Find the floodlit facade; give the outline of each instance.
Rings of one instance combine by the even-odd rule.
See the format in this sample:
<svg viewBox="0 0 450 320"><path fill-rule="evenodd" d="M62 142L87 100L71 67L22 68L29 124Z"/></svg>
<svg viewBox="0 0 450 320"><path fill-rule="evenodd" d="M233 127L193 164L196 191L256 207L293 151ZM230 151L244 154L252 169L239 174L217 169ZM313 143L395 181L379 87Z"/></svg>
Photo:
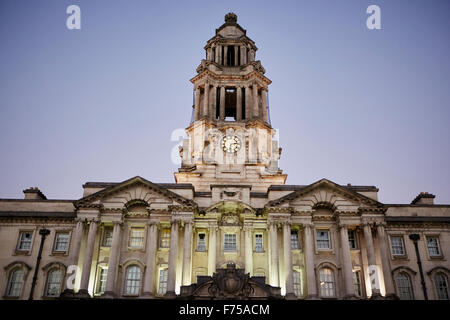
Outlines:
<svg viewBox="0 0 450 320"><path fill-rule="evenodd" d="M378 202L376 186L340 185L326 179L307 185L285 185L287 175L278 167L281 149L270 121L268 93L271 82L265 75L265 69L256 57L257 47L238 23L236 15L229 13L205 47L206 57L197 68L197 75L191 80L195 94L191 123L186 129L187 137L180 148L181 166L175 174L175 183L155 183L138 176L122 182L86 182L81 200L50 200L37 188L24 189L25 199L0 199L0 291L2 299L28 299L32 291L34 299L79 298L232 299L384 299L449 299L450 259L450 205L434 205L434 195L422 192L409 204L385 204ZM42 235L42 230L49 230L49 235ZM41 259L36 274L38 255Z"/></svg>

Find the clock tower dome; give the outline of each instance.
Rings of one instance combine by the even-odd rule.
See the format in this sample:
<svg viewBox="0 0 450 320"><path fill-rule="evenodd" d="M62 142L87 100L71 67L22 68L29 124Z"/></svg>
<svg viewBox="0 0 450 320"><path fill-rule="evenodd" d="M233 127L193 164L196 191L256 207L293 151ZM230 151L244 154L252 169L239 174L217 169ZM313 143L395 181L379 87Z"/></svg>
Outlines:
<svg viewBox="0 0 450 320"><path fill-rule="evenodd" d="M228 13L225 17L225 23L216 30L215 35L205 45L206 57L196 69L197 75L190 80L194 87L194 100L192 121L186 130L188 138L184 140L180 148L181 166L175 174L176 183L191 183L197 191L209 191L212 184L250 185L253 192L266 192L269 186L275 184L284 184L287 176L277 167L281 151L275 138L275 130L271 127L268 103L268 90L271 80L264 76L265 71L260 61L255 59L257 48L254 42L246 35L246 31L237 22L237 16L233 13Z"/></svg>

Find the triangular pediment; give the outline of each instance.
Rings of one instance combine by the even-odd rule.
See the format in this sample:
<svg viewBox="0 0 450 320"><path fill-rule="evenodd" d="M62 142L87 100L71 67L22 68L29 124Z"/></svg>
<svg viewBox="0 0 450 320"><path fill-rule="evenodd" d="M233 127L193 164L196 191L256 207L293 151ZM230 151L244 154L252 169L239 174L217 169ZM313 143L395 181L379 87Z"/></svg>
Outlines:
<svg viewBox="0 0 450 320"><path fill-rule="evenodd" d="M265 207L294 207L300 210L309 210L322 208L326 208L335 211L355 211L361 208L379 208L383 207L383 204L375 200L344 187L327 179L322 179L301 189L269 202Z"/></svg>
<svg viewBox="0 0 450 320"><path fill-rule="evenodd" d="M103 205L103 206L119 208L133 202L152 203L159 203L159 204L195 207L197 206L195 202L151 182L139 176L135 177L114 185L108 187L104 189L82 198L75 202L75 207L94 205Z"/></svg>

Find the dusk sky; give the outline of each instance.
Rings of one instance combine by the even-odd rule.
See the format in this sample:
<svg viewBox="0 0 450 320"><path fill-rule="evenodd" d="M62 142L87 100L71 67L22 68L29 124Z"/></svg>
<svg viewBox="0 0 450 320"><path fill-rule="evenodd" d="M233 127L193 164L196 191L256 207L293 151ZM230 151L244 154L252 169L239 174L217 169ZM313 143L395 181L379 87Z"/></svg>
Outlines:
<svg viewBox="0 0 450 320"><path fill-rule="evenodd" d="M256 55L266 70L266 76L274 82L269 87L271 125L279 131L279 142L283 150L279 166L288 175L287 184L310 184L324 177L339 184L372 185L379 187L379 200L384 203L410 203L420 191L436 194L435 203L450 204L450 1L403 0L301 1L169 1L41 0L37 1L1 0L0 5L0 198L23 198L22 190L35 185L50 199L79 199L82 195L82 184L88 181L119 182L139 175L153 182L175 182L173 174L179 167L171 161L171 152L178 142L170 140L173 130L188 127L191 118L193 85L189 82L205 55L204 46L224 20L224 15L229 12L237 13L239 23L259 48ZM381 12L381 30L369 30L366 25L368 5L379 5ZM68 30L66 7L77 4L81 9L81 30Z"/></svg>

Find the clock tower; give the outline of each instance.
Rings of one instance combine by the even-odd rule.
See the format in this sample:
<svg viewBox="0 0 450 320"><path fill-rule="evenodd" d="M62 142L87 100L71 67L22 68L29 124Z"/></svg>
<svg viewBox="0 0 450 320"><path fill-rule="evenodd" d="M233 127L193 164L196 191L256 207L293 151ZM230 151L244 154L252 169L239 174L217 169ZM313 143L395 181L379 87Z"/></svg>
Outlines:
<svg viewBox="0 0 450 320"><path fill-rule="evenodd" d="M188 138L184 140L180 148L181 166L175 174L176 183L191 183L197 191L210 191L211 185L250 185L252 192L266 192L270 185L284 184L287 176L277 167L281 151L275 138L275 132L270 123L268 103L268 90L271 80L264 76L265 70L259 60L255 60L255 54L258 49L253 41L246 35L246 31L237 22L237 16L233 13L228 13L225 17L225 23L216 30L215 35L205 45L206 57L196 69L197 75L190 80L194 87L194 100L192 121L186 130Z"/></svg>

